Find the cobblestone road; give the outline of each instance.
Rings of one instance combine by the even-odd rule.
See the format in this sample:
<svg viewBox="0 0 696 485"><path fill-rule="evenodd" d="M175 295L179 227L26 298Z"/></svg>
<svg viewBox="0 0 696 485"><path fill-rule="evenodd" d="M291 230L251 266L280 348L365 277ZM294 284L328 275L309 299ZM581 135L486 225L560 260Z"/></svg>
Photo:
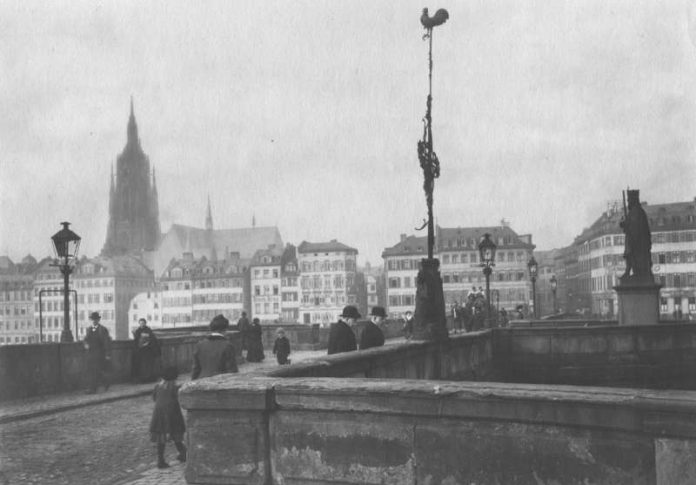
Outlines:
<svg viewBox="0 0 696 485"><path fill-rule="evenodd" d="M3 424L0 430L0 483L9 485L22 484L112 484L122 482L152 468L155 462L154 446L149 442L148 428L152 405L151 398L143 396L66 411L56 414ZM174 451L169 449L171 456L175 456Z"/></svg>

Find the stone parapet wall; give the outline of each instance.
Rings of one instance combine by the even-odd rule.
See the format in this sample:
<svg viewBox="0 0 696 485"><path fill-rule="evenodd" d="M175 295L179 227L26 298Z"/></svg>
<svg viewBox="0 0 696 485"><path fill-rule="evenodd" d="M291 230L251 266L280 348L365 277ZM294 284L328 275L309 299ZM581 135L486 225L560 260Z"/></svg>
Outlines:
<svg viewBox="0 0 696 485"><path fill-rule="evenodd" d="M78 389L86 385L86 353L81 342L73 343L53 343L0 346L0 401L35 396L59 393ZM174 365L182 372L190 372L195 344L201 339L202 335L167 337L158 333L162 351L162 365ZM110 378L114 384L131 381L131 369L134 346L133 341L112 341ZM226 335L235 345L238 360L242 362L241 343L237 332L230 332Z"/></svg>
<svg viewBox="0 0 696 485"><path fill-rule="evenodd" d="M410 380L250 377L217 376L187 384L179 397L188 414L190 452L186 473L189 484L298 484L302 483L419 484L443 485L461 483L665 484L692 483L696 480L696 428L692 424L696 415L696 392L686 391L666 395L659 391L508 384Z"/></svg>
<svg viewBox="0 0 696 485"><path fill-rule="evenodd" d="M505 381L514 382L632 387L684 389L696 390L696 324L660 324L651 326L618 326L526 329L520 328L495 330L493 344L496 368Z"/></svg>

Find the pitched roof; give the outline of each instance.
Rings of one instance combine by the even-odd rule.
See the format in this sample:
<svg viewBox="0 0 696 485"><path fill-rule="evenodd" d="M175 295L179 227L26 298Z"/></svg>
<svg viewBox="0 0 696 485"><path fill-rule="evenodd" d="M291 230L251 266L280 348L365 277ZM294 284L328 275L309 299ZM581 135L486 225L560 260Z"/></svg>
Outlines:
<svg viewBox="0 0 696 485"><path fill-rule="evenodd" d="M660 232L680 230L691 228L696 228L696 200L692 201L650 205L646 201L641 204L648 218L651 232ZM574 240L573 245L577 245L606 234L621 234L624 230L618 225L624 213L620 210L603 212L589 228L585 228ZM692 216L689 223L688 216Z"/></svg>
<svg viewBox="0 0 696 485"><path fill-rule="evenodd" d="M528 241L527 237L521 236L509 227L502 225L498 226L443 228L438 225L436 235L436 243L440 251L451 249L454 250L465 248L472 250L477 250L479 243L486 233L490 234L492 241L500 248L518 248L533 249L535 246Z"/></svg>
<svg viewBox="0 0 696 485"><path fill-rule="evenodd" d="M297 247L297 252L300 253L327 252L353 252L357 254L358 250L339 242L335 239L328 242L320 242L316 243L304 241Z"/></svg>
<svg viewBox="0 0 696 485"><path fill-rule="evenodd" d="M405 237L405 234L401 241L395 245L389 248L385 248L382 254L382 257L401 255L427 254L427 237L421 237L411 236Z"/></svg>

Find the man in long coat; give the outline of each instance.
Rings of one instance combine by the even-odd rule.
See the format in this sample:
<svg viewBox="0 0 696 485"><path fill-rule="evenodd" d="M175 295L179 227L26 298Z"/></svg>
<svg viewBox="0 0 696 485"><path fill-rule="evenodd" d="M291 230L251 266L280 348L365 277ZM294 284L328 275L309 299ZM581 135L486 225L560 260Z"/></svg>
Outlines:
<svg viewBox="0 0 696 485"><path fill-rule="evenodd" d="M245 311L243 311L237 323L237 329L240 333L241 339L242 350L247 350L248 348L249 332L250 328L250 324L249 320Z"/></svg>
<svg viewBox="0 0 696 485"><path fill-rule="evenodd" d="M385 341L384 335L380 327L381 323L386 319L386 312L384 308L379 306L374 306L370 312L371 320L367 322L362 332L360 339L360 350L368 349L369 348L383 346Z"/></svg>
<svg viewBox="0 0 696 485"><path fill-rule="evenodd" d="M342 314L339 317L338 322L332 324L330 330L328 346L328 355L337 353L348 352L357 350L357 346L355 336L351 328L361 316L355 306L349 306L344 307Z"/></svg>
<svg viewBox="0 0 696 485"><path fill-rule="evenodd" d="M218 374L238 372L235 351L233 345L222 333L225 329L229 327L229 321L222 315L217 315L210 323L211 334L203 340L199 341L196 345L194 352L192 375L192 380L200 378L213 376Z"/></svg>
<svg viewBox="0 0 696 485"><path fill-rule="evenodd" d="M109 369L110 361L111 339L107 329L100 325L100 314L97 312L92 312L89 317L92 324L86 331L83 341L83 345L86 351L86 357L88 388L86 393L95 394L99 383L103 384L105 390L108 390L110 384L107 373Z"/></svg>

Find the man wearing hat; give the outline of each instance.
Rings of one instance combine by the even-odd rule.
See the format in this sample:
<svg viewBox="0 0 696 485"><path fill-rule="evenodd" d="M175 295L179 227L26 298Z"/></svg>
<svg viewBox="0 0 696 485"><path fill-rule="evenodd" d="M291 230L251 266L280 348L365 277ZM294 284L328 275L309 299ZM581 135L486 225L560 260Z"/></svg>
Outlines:
<svg viewBox="0 0 696 485"><path fill-rule="evenodd" d="M238 372L235 351L233 345L222 333L229 327L229 321L221 314L216 316L211 320L210 325L211 334L203 340L199 341L196 345L193 361L192 380L200 378L213 376L218 374Z"/></svg>
<svg viewBox="0 0 696 485"><path fill-rule="evenodd" d="M380 327L381 323L386 319L386 312L384 308L379 306L372 307L372 309L370 314L371 318L367 323L362 332L360 340L360 350L368 349L369 348L383 346L385 341L384 335Z"/></svg>
<svg viewBox="0 0 696 485"><path fill-rule="evenodd" d="M108 379L107 372L110 361L110 352L111 340L108 330L100 324L101 315L97 312L93 312L88 316L92 324L87 330L83 342L84 347L87 352L87 369L88 385L87 394L95 394L99 383L104 385L105 390L108 390L110 384Z"/></svg>
<svg viewBox="0 0 696 485"><path fill-rule="evenodd" d="M357 350L357 346L355 337L351 327L361 316L355 306L349 306L344 307L342 314L339 317L338 322L332 324L330 330L328 346L328 355L337 353L354 351Z"/></svg>

